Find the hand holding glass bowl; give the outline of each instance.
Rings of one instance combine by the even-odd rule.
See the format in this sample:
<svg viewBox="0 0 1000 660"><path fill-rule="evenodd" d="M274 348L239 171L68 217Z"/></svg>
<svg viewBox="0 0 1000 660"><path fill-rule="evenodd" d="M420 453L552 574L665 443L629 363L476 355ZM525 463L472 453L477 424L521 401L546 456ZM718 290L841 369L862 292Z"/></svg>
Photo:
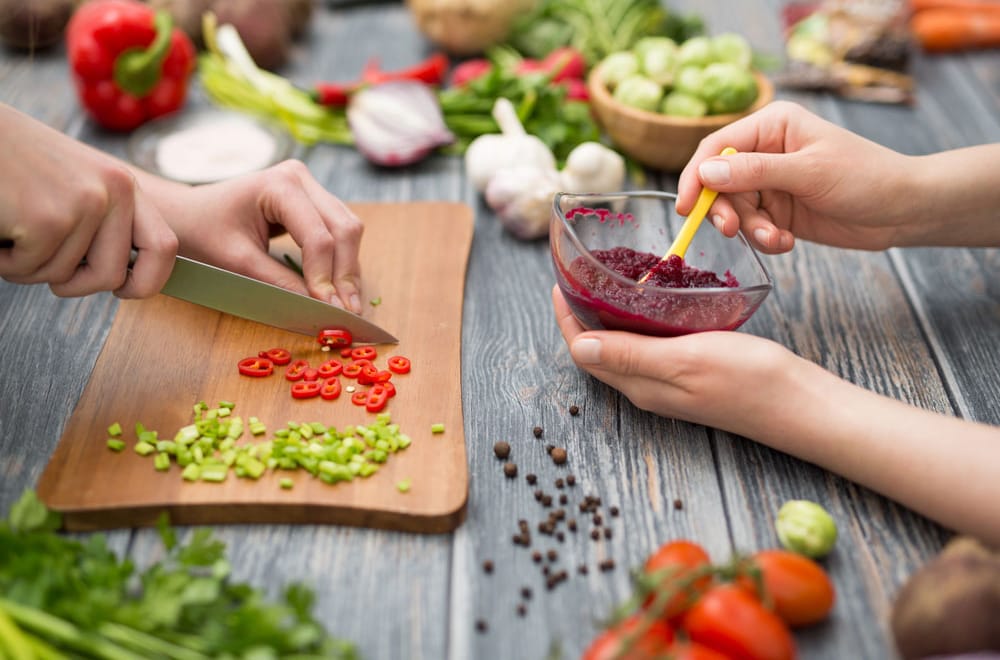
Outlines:
<svg viewBox="0 0 1000 660"><path fill-rule="evenodd" d="M675 212L675 194L655 191L636 191L601 194L558 193L554 198L550 232L550 248L559 287L577 319L588 330L620 330L659 336L673 336L713 330L734 330L750 319L773 287L773 281L755 251L742 234L729 239L708 225L696 233L684 258L685 272L678 271L679 263L657 265L668 250L684 219ZM640 285L638 281L652 267L663 269L674 268L671 277L687 286L659 286L654 277ZM615 262L616 270L605 264Z"/></svg>

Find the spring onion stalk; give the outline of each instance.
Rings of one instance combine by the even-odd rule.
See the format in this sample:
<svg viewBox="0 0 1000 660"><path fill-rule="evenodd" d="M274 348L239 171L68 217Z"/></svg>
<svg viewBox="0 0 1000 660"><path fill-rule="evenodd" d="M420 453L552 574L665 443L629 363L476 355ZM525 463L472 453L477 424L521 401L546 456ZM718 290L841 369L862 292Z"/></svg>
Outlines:
<svg viewBox="0 0 1000 660"><path fill-rule="evenodd" d="M297 88L287 79L257 67L234 27L230 25L217 26L214 15L206 13L203 28L207 51L199 57L198 68L202 85L212 100L218 104L267 119L280 121L299 142L310 146L321 141L349 145L354 143L344 113L316 103L308 93Z"/></svg>

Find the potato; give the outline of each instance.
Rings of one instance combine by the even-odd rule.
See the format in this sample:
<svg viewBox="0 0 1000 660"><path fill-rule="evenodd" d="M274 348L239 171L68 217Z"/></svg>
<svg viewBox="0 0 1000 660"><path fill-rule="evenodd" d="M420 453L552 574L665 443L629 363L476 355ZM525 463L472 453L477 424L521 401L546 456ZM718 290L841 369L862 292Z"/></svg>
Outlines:
<svg viewBox="0 0 1000 660"><path fill-rule="evenodd" d="M76 0L0 0L0 43L12 48L23 49L31 49L48 47L60 41L66 26L77 4Z"/></svg>
<svg viewBox="0 0 1000 660"><path fill-rule="evenodd" d="M292 20L285 0L213 0L211 10L216 14L219 25L232 24L236 29L255 63L262 68L273 70L284 64L288 56L292 37Z"/></svg>
<svg viewBox="0 0 1000 660"><path fill-rule="evenodd" d="M914 574L897 594L891 614L891 628L900 654L907 660L938 655L948 655L987 650L1000 650L1000 553L969 537L957 537L947 544L940 554Z"/></svg>

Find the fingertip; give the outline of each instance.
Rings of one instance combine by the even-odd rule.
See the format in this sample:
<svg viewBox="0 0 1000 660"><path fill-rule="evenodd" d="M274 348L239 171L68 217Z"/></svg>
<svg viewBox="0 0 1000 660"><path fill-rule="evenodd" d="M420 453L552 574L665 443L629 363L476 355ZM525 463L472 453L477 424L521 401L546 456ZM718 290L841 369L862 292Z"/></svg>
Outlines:
<svg viewBox="0 0 1000 660"><path fill-rule="evenodd" d="M590 335L583 335L575 338L571 343L570 347L571 355L578 364L594 365L600 363L602 345L601 340L594 336Z"/></svg>

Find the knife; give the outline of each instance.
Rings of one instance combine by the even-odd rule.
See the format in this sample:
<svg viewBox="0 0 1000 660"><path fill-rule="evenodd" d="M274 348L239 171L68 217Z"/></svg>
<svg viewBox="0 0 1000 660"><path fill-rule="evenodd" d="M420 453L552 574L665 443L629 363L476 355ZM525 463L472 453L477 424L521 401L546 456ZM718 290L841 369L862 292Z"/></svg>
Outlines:
<svg viewBox="0 0 1000 660"><path fill-rule="evenodd" d="M177 255L173 271L160 293L229 314L293 332L315 336L322 329L330 327L344 328L350 331L355 342L378 344L399 342L396 338L378 326L351 312L313 298L207 264Z"/></svg>

